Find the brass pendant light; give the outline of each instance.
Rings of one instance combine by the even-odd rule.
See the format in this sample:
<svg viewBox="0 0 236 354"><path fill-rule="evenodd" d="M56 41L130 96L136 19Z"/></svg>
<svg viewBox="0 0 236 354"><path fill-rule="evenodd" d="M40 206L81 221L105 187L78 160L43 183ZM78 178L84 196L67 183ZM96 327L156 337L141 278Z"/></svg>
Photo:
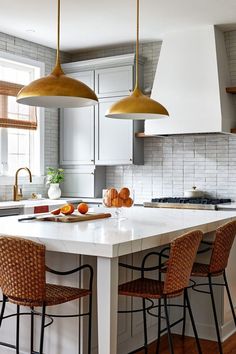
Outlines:
<svg viewBox="0 0 236 354"><path fill-rule="evenodd" d="M139 87L139 72L138 67L139 63L139 0L137 0L137 17L136 50L136 81L135 88L131 95L113 104L106 113L106 117L120 119L142 120L149 119L157 119L165 117L169 115L165 107L156 101L150 98L143 94Z"/></svg>
<svg viewBox="0 0 236 354"><path fill-rule="evenodd" d="M65 75L61 67L60 60L60 0L58 0L58 11L57 34L57 51L56 64L51 74L45 77L43 77L32 82L28 85L21 89L17 96L17 102L26 105L51 108L69 108L86 106L95 105L98 101L96 94L86 85L78 80L69 77Z"/></svg>

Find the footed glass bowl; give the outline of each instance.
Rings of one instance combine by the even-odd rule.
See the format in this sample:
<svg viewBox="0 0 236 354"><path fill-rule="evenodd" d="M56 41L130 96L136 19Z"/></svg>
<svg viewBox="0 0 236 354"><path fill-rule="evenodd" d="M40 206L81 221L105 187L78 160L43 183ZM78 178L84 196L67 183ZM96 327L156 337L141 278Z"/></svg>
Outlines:
<svg viewBox="0 0 236 354"><path fill-rule="evenodd" d="M110 188L103 190L103 206L107 208L115 208L114 216L119 219L121 212L121 208L129 208L133 206L134 202L134 192L128 188L124 187L119 190L118 190L114 188Z"/></svg>

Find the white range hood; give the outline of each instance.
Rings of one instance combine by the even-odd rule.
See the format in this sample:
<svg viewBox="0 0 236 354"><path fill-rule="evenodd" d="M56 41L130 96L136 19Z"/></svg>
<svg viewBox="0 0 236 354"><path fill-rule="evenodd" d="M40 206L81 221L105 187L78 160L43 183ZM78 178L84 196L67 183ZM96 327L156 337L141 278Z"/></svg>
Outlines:
<svg viewBox="0 0 236 354"><path fill-rule="evenodd" d="M151 96L165 106L169 112L171 117L153 121L149 120L145 121L145 134L173 134L227 132L236 127L236 118L234 109L232 96L226 93L225 88L230 85L230 81L224 36L222 32L214 26L206 26L200 28L169 33L164 37Z"/></svg>

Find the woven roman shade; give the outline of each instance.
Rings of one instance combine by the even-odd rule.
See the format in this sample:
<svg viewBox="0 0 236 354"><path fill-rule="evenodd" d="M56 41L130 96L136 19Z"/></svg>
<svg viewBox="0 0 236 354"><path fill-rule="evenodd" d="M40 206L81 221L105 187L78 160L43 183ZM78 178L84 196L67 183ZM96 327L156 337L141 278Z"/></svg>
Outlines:
<svg viewBox="0 0 236 354"><path fill-rule="evenodd" d="M7 128L14 128L32 130L37 130L37 124L36 109L35 107L25 106L17 103L15 98L20 90L23 86L23 85L18 84L4 81L0 81L0 127Z"/></svg>

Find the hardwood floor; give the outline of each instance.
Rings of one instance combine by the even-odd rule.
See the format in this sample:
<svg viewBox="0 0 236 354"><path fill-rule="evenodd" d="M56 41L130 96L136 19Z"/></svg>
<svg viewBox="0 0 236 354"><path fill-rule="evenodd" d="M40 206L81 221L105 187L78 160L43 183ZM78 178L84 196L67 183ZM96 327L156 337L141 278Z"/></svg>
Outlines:
<svg viewBox="0 0 236 354"><path fill-rule="evenodd" d="M194 338L187 337L183 340L181 336L173 335L174 343L175 354L197 354ZM216 342L204 340L200 341L203 353L204 354L218 354L218 347ZM236 354L236 333L229 338L229 339L224 342L223 346L224 354ZM162 337L160 349L160 354L169 354L167 338L166 335ZM155 350L156 348L156 344L152 342L149 349L148 354L156 354ZM143 350L137 354L144 354Z"/></svg>

